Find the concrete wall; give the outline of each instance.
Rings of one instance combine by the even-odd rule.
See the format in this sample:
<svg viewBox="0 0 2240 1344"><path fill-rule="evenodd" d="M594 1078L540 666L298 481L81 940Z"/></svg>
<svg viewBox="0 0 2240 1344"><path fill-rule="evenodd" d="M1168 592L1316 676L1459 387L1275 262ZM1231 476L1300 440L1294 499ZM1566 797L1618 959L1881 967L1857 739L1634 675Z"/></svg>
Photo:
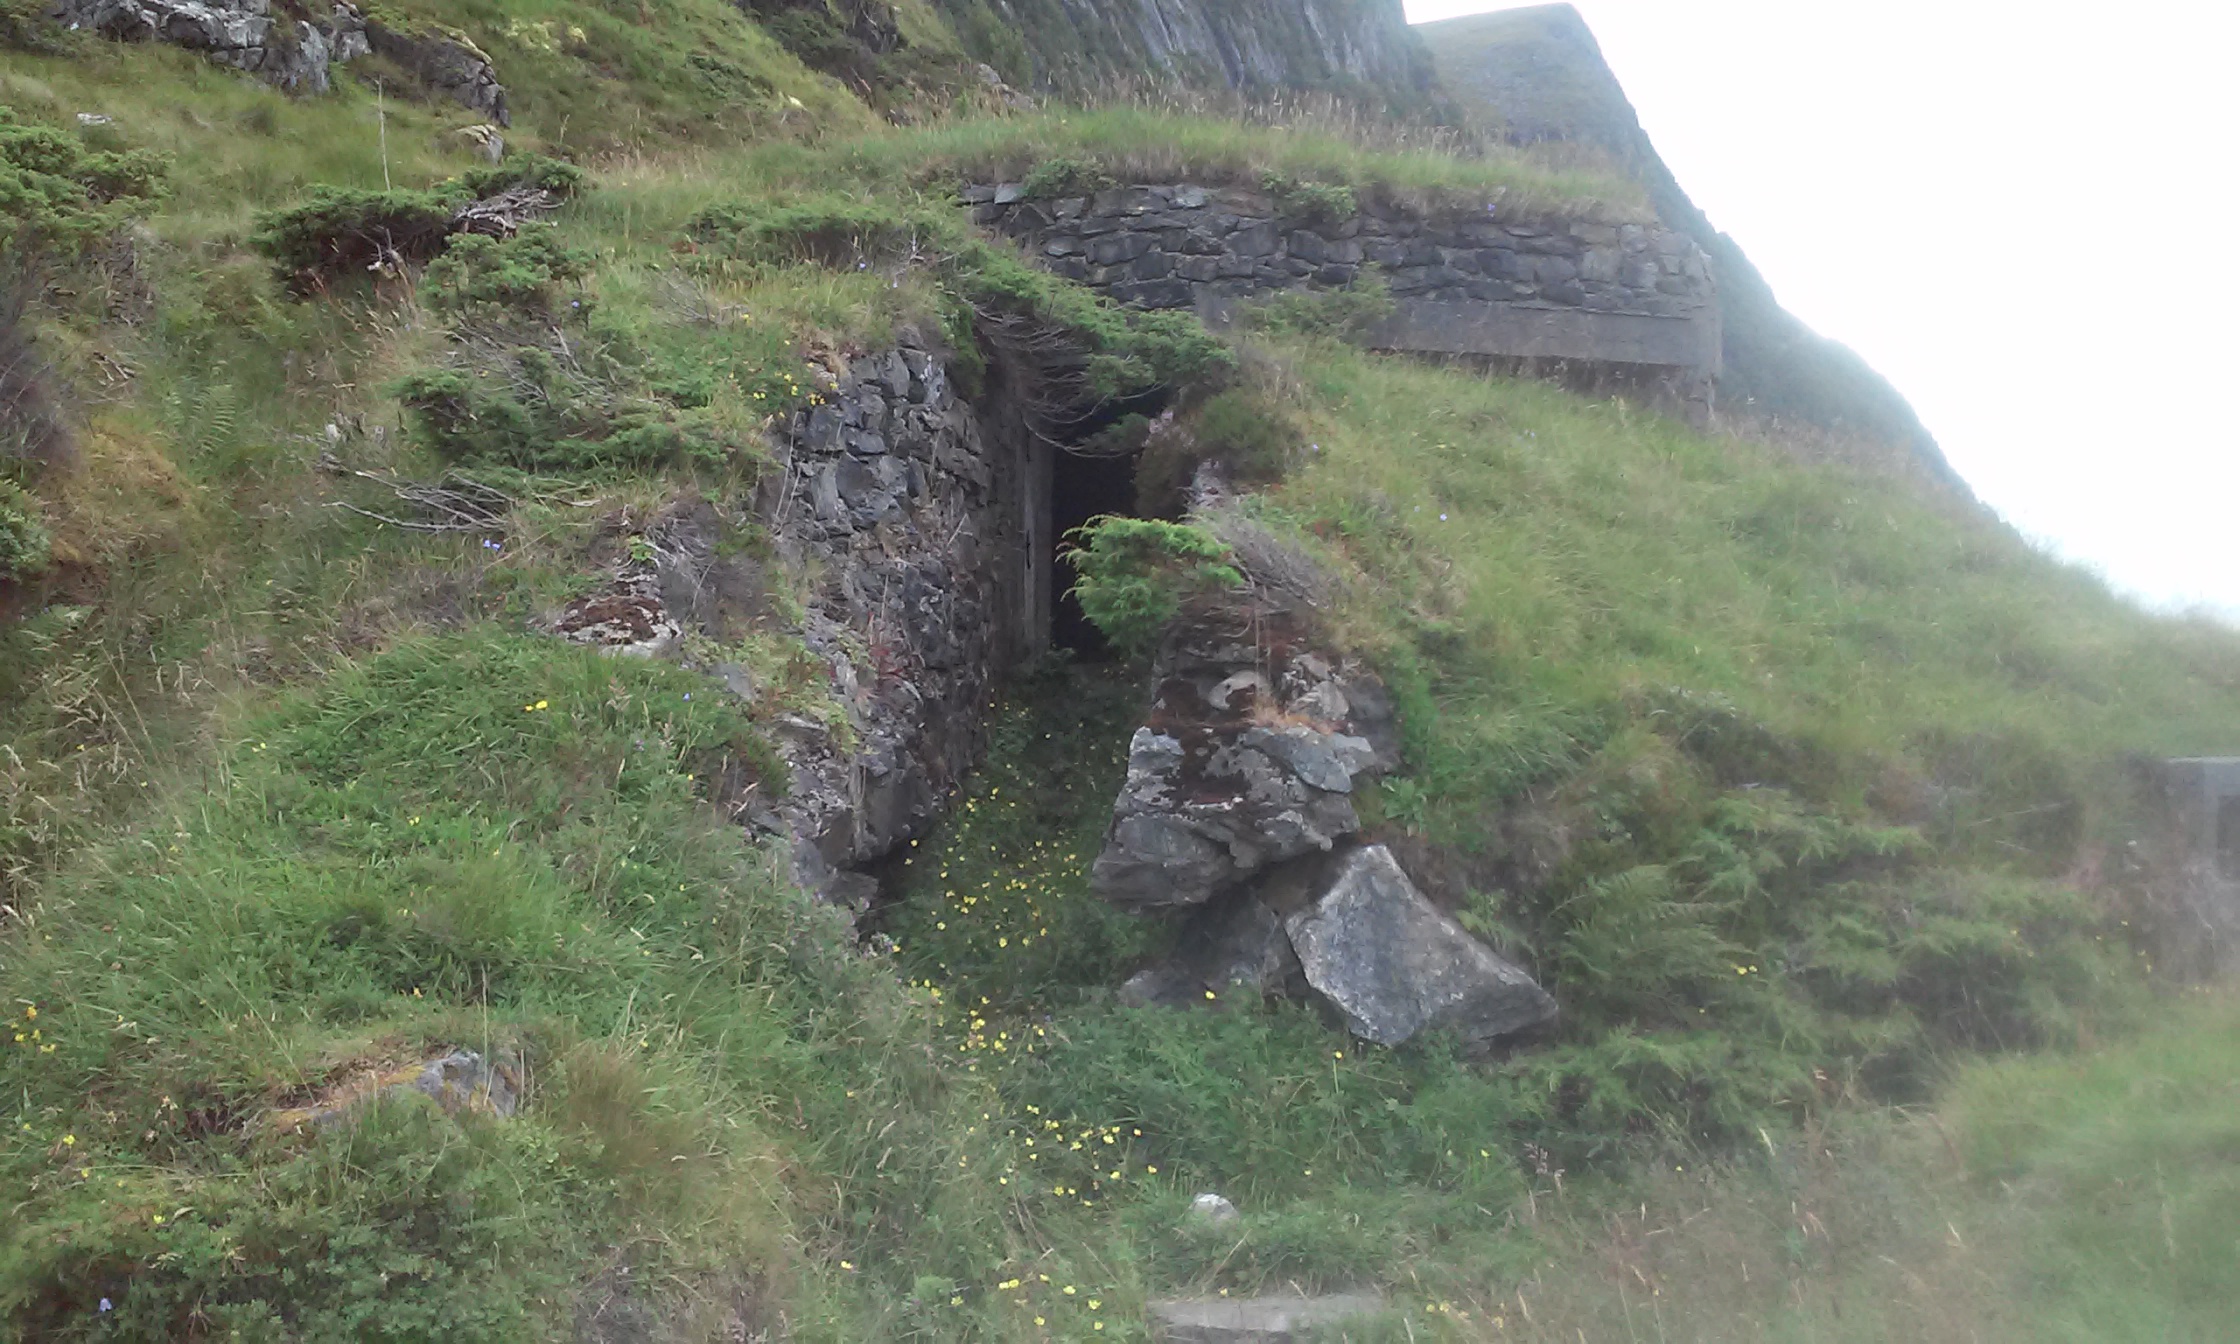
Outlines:
<svg viewBox="0 0 2240 1344"><path fill-rule="evenodd" d="M1344 220L1287 218L1275 198L1257 190L1180 184L1120 187L1084 197L1028 201L1016 185L973 187L965 193L979 223L1021 242L1049 269L1133 306L1158 309L1193 308L1214 324L1224 323L1241 301L1287 288L1343 288L1372 266L1383 276L1398 308L1371 343L1397 351L1668 371L1683 398L1705 408L1720 359L1719 307L1704 254L1686 235L1653 226L1512 220L1491 206L1482 214L1425 215L1371 203Z"/></svg>
<svg viewBox="0 0 2240 1344"><path fill-rule="evenodd" d="M2174 907L2174 943L2166 954L2182 956L2202 972L2240 968L2240 757L2177 759L2163 762L2154 773L2165 830L2154 842L2156 867L2164 874L2163 886Z"/></svg>

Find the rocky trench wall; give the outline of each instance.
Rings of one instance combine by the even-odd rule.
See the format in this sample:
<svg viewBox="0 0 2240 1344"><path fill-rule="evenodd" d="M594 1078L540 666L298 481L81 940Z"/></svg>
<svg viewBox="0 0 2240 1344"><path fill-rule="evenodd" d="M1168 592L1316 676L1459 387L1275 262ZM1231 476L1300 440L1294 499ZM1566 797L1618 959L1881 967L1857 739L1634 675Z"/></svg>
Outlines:
<svg viewBox="0 0 2240 1344"><path fill-rule="evenodd" d="M869 898L870 880L841 870L874 861L932 824L953 784L978 761L986 707L1001 675L1027 652L1032 631L1031 454L1022 437L991 432L950 379L939 347L907 333L895 348L856 357L837 376L827 402L795 417L777 446L783 466L763 487L765 515L785 566L806 579L809 597L802 632L810 648L831 666L835 693L848 714L847 730L799 717L780 722L780 747L794 773L783 824L801 840L809 877L850 903Z"/></svg>
<svg viewBox="0 0 2240 1344"><path fill-rule="evenodd" d="M1086 196L1029 200L1019 184L980 185L965 190L977 223L1018 241L1051 271L1137 308L1196 310L1212 324L1226 323L1239 302L1285 289L1344 287L1375 266L1396 302L1395 312L1370 338L1383 349L1664 372L1681 400L1706 407L1721 356L1717 297L1705 255L1688 235L1655 225L1525 219L1489 204L1481 213L1423 214L1372 200L1344 220L1290 218L1275 196L1249 188L1182 184L1125 186Z"/></svg>
<svg viewBox="0 0 2240 1344"><path fill-rule="evenodd" d="M606 548L613 558L605 581L542 621L557 637L627 656L679 657L752 705L770 691L753 669L721 652L745 634L782 631L798 635L816 660L833 713L781 708L761 716L788 774L785 796L742 786L725 794L735 820L793 841L796 876L836 904L860 910L876 892L874 880L858 871L928 829L983 748L985 710L1002 675L1035 645L1034 454L1025 435L990 430L949 378L941 347L906 331L892 348L832 360L813 375L821 401L775 428L769 447L778 464L759 484L753 510L772 538L774 554L757 558L726 551L715 507L697 496L682 497L640 526L619 520Z"/></svg>

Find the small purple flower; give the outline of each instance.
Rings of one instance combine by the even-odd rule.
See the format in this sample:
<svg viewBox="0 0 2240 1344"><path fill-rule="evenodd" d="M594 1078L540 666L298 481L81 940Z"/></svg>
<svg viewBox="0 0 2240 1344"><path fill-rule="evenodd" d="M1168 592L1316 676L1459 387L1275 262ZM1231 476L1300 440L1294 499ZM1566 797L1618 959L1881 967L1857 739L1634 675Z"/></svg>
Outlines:
<svg viewBox="0 0 2240 1344"><path fill-rule="evenodd" d="M692 697L691 693L684 693L682 698L686 701L690 701Z"/></svg>
<svg viewBox="0 0 2240 1344"><path fill-rule="evenodd" d="M98 1307L98 1312L104 1314L110 1312L113 1308L110 1298L104 1297L99 1300Z"/></svg>

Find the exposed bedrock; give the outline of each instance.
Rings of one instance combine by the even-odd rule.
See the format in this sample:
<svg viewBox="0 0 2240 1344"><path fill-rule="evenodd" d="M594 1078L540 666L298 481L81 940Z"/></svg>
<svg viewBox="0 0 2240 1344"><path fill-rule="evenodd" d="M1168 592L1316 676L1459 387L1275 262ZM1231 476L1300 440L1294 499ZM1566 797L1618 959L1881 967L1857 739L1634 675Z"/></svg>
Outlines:
<svg viewBox="0 0 2240 1344"><path fill-rule="evenodd" d="M1326 852L1360 825L1351 797L1356 780L1398 763L1390 701L1373 675L1305 648L1282 622L1225 609L1195 615L1170 634L1156 660L1152 712L1131 741L1128 772L1104 846L1092 868L1092 885L1105 898L1130 909L1198 906L1276 864L1312 852Z"/></svg>
<svg viewBox="0 0 2240 1344"><path fill-rule="evenodd" d="M506 91L490 59L462 34L447 31L405 32L368 19L351 4L336 0L324 19L305 17L301 6L275 7L270 0L55 0L47 12L56 22L118 41L164 43L200 53L213 61L251 73L292 92L323 93L331 89L333 68L376 52L404 69L434 94L481 113L500 125L510 125Z"/></svg>
<svg viewBox="0 0 2240 1344"><path fill-rule="evenodd" d="M1237 995L1286 995L1318 1001L1351 1033L1374 1044L1399 1045L1429 1030L1449 1031L1474 1050L1543 1026L1556 1018L1556 1002L1526 974L1477 941L1421 893L1386 846L1361 843L1353 793L1359 783L1400 765L1396 717L1382 683L1364 668L1317 649L1299 616L1225 607L1193 614L1171 629L1155 662L1153 706L1131 744L1129 771L1091 881L1098 893L1126 909L1181 917L1173 955L1129 978L1120 995L1136 1005L1202 1006Z"/></svg>
<svg viewBox="0 0 2240 1344"><path fill-rule="evenodd" d="M288 90L318 93L330 88L330 67L368 53L367 24L350 4L336 4L324 24L274 11L267 0L60 0L48 10L50 17L68 27L90 31L120 41L161 42L199 52L212 61L250 72Z"/></svg>

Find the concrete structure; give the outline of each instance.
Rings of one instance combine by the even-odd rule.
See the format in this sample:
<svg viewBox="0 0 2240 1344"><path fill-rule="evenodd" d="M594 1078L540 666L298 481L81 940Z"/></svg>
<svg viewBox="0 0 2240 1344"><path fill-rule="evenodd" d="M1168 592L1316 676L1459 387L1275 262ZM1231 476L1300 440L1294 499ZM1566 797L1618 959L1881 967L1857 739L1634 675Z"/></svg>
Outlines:
<svg viewBox="0 0 2240 1344"><path fill-rule="evenodd" d="M2240 967L2240 757L2179 758L2163 762L2154 773L2165 830L2155 841L2155 866L2170 907L2171 930L2164 958L2176 955L2197 963L2195 969L2209 971Z"/></svg>
<svg viewBox="0 0 2240 1344"><path fill-rule="evenodd" d="M1385 203L1365 202L1343 217L1299 217L1296 205L1256 189L1185 184L1126 186L1072 198L1029 200L1015 184L967 189L977 222L1022 242L1049 269L1135 307L1196 310L1210 325L1226 325L1242 302L1290 288L1342 289L1374 267L1395 302L1392 316L1367 334L1371 346L1405 353L1483 357L1531 371L1589 375L1585 381L1642 389L1698 420L1707 419L1722 353L1719 307L1705 255L1687 235L1652 225L1520 215L1495 203L1432 215Z"/></svg>

